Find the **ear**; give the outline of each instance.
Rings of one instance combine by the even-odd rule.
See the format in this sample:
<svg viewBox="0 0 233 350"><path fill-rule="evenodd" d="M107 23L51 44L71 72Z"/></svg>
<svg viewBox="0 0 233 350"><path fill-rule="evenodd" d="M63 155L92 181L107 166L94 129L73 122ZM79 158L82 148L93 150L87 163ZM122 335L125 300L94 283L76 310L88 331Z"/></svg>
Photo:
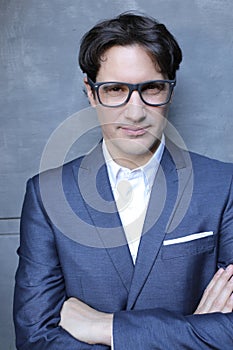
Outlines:
<svg viewBox="0 0 233 350"><path fill-rule="evenodd" d="M90 103L92 107L96 107L97 105L97 101L92 89L87 80L87 77L84 77L84 82L86 89L88 98Z"/></svg>

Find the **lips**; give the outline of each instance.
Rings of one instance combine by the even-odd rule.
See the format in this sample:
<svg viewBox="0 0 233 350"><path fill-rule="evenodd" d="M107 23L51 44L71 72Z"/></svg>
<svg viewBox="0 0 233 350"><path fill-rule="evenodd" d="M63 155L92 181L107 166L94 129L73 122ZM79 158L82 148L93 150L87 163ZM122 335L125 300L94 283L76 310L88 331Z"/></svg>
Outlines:
<svg viewBox="0 0 233 350"><path fill-rule="evenodd" d="M122 126L121 129L122 130L124 134L131 136L140 136L144 135L147 132L146 127L142 127L126 126Z"/></svg>

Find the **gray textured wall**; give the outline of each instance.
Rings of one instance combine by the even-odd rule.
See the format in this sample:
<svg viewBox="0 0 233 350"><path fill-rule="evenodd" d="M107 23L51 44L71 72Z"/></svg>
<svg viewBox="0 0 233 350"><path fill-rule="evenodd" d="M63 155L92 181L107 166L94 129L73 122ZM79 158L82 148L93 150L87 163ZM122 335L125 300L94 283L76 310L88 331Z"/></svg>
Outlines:
<svg viewBox="0 0 233 350"><path fill-rule="evenodd" d="M0 284L0 350L14 349L14 335L11 316L14 275L17 262L16 249L18 245L18 226L26 179L30 176L38 172L42 151L51 133L64 119L88 105L81 88L82 76L77 66L77 53L80 37L87 29L101 19L115 15L123 11L134 9L146 12L164 22L177 38L183 50L184 60L180 71L173 105L169 117L181 134L189 148L200 153L226 161L233 161L233 147L232 136L233 126L232 103L232 91L233 71L232 67L233 47L233 0L118 0L114 1L104 0L40 0L0 0L0 120L1 124L0 135L1 164L0 171Z"/></svg>

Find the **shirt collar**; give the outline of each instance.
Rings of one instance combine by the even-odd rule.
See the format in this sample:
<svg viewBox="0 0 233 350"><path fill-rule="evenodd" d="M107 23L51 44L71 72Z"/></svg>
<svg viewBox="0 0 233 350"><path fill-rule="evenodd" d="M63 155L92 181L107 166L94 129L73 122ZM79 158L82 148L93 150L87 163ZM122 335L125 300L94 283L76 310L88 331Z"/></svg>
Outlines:
<svg viewBox="0 0 233 350"><path fill-rule="evenodd" d="M155 177L164 151L165 139L164 135L162 135L162 139L158 148L150 160L144 165L135 169L131 170L125 167L123 167L116 163L112 158L107 148L105 140L103 139L102 147L105 160L107 166L110 183L115 187L120 178L132 176L135 173L142 173L144 177L145 184L149 186L150 190L152 188Z"/></svg>

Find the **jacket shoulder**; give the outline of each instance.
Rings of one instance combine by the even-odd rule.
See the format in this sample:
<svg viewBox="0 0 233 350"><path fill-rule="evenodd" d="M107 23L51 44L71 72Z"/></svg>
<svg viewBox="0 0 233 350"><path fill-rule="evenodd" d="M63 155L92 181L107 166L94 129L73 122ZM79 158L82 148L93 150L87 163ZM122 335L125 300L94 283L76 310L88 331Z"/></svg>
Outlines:
<svg viewBox="0 0 233 350"><path fill-rule="evenodd" d="M205 174L211 173L216 176L227 175L232 176L233 174L233 163L223 161L207 157L208 156L201 155L197 153L191 152L189 152L193 166L195 172L196 171L207 173Z"/></svg>

